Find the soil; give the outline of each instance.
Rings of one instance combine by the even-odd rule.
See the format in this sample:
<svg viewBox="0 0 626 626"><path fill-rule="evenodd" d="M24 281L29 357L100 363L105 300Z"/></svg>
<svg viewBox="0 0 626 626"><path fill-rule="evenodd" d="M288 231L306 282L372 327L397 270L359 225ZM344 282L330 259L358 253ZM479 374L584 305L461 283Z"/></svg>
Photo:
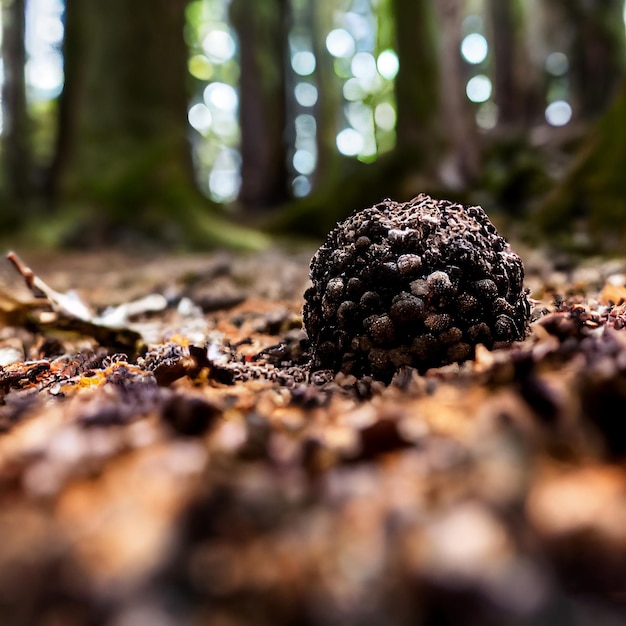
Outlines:
<svg viewBox="0 0 626 626"><path fill-rule="evenodd" d="M404 366L389 383L309 369L301 313L312 249L279 249L247 256L225 253L144 257L111 253L21 254L37 275L60 294L73 290L102 317L116 305L125 323L119 328L69 318L43 298L33 298L8 261L0 276L0 624L68 626L279 625L549 625L626 624L626 259L576 261L551 253L513 246L523 259L534 310L530 336L492 352L479 345L475 360L419 372Z"/></svg>

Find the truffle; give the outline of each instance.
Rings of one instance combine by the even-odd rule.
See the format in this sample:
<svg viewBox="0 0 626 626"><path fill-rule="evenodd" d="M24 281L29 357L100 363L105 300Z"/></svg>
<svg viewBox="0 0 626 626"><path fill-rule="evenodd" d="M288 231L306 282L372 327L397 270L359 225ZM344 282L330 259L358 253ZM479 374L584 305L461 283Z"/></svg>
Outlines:
<svg viewBox="0 0 626 626"><path fill-rule="evenodd" d="M522 261L496 229L482 208L440 200L422 194L405 204L388 200L353 214L334 228L312 258L310 266L311 285L304 294L303 322L311 344L312 368L341 371L359 376L369 375L388 382L399 367L409 364L421 371L473 357L478 342L489 348L524 338L528 333L530 313L528 290L524 288L524 270Z"/></svg>

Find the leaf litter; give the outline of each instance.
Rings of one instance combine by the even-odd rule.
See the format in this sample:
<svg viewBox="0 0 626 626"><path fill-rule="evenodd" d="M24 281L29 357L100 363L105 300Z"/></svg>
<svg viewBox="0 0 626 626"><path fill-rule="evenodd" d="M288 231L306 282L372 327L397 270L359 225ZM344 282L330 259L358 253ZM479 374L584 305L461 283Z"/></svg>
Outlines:
<svg viewBox="0 0 626 626"><path fill-rule="evenodd" d="M420 372L402 367L388 385L366 376L311 370L301 315L310 253L277 251L249 256L210 255L136 263L111 286L97 257L64 275L65 284L82 281L89 298L55 287L57 278L43 280L11 252L9 259L27 284L30 295L1 286L0 377L0 519L0 593L12 601L0 607L1 623L128 624L138 623L319 624L415 624L441 620L450 624L618 623L625 610L621 584L626 578L626 471L626 428L621 408L626 399L626 263L619 260L559 263L542 250L523 253L533 307L531 331L527 339L493 351L478 345L473 360Z"/></svg>

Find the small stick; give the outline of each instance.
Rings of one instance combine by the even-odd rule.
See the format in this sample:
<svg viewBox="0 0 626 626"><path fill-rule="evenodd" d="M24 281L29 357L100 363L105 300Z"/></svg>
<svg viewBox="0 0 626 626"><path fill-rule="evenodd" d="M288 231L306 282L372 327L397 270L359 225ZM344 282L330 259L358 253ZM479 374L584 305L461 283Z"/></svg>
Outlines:
<svg viewBox="0 0 626 626"><path fill-rule="evenodd" d="M24 279L27 285L31 290L35 288L40 289L45 295L47 286L44 284L43 290L38 283L42 282L29 267L25 265L15 252L11 251L5 256L14 266L18 272Z"/></svg>
<svg viewBox="0 0 626 626"><path fill-rule="evenodd" d="M36 297L40 295L37 291L42 293L47 299L54 310L72 318L76 318L86 321L92 321L93 315L89 309L78 297L73 294L68 293L66 294L58 292L49 286L30 269L18 256L15 252L10 251L6 256L26 282L26 284Z"/></svg>

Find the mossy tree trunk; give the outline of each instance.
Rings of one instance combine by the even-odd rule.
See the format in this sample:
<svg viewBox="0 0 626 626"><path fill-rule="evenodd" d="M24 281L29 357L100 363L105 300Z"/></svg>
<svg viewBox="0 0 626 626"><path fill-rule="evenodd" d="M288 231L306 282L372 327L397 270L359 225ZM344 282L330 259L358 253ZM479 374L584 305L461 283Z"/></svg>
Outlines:
<svg viewBox="0 0 626 626"><path fill-rule="evenodd" d="M455 189L465 189L477 178L481 159L474 110L465 92L466 74L460 51L462 39L462 23L465 3L461 0L437 0L436 5L440 36L440 45L441 55L439 77L439 96L441 121L439 127L444 129L445 155L447 166L442 170L441 163L436 163L448 187Z"/></svg>
<svg viewBox="0 0 626 626"><path fill-rule="evenodd" d="M488 210L501 211L514 219L519 219L530 203L544 191L548 182L543 155L531 138L531 132L539 126L545 126L545 113L547 88L544 66L549 52L560 51L560 39L567 36L558 30L558 22L547 28L556 6L546 7L541 0L487 0L486 8L487 35L491 43L490 68L494 88L493 101L497 108L497 125L482 136L483 148L481 178L478 185L482 194L482 202ZM548 34L553 41L548 42Z"/></svg>
<svg viewBox="0 0 626 626"><path fill-rule="evenodd" d="M581 249L586 252L618 252L622 254L626 243L626 178L624 174L626 167L626 79L624 79L619 93L609 109L590 129L586 140L582 144L574 161L567 174L547 197L532 221L533 235L543 240L558 241L565 247Z"/></svg>
<svg viewBox="0 0 626 626"><path fill-rule="evenodd" d="M335 27L333 16L336 4L333 0L307 0L307 10L310 18L313 51L316 58L315 78L318 94L315 110L316 125L317 163L314 179L314 187L316 191L328 187L335 188L343 178L343 158L338 152L336 145L336 138L339 131L343 101L341 83L335 71L333 58L325 47L326 36Z"/></svg>
<svg viewBox="0 0 626 626"><path fill-rule="evenodd" d="M443 93L445 84L442 78L442 46L446 45L439 35L443 22L435 0L420 1L390 0L390 13L386 18L393 20L397 51L400 61L399 71L395 81L397 113L397 143L394 150L379 157L375 163L366 164L338 153L336 143L342 102L341 83L334 70L333 60L323 46L326 36L333 27L332 12L336 4L327 0L318 3L307 0L314 18L317 66L318 103L316 112L318 151L318 168L314 190L310 196L287 205L276 214L268 227L276 230L306 233L311 236L322 236L340 219L359 209L388 197L406 201L422 191L436 192L442 189L441 166L444 159L454 153L468 135L463 125L459 136L459 120L451 122L461 103L458 90L452 95ZM462 149L473 150L474 146L468 140ZM444 96L456 99L453 104L444 101ZM465 152L459 161L470 162Z"/></svg>
<svg viewBox="0 0 626 626"><path fill-rule="evenodd" d="M396 81L397 121L397 151L400 158L405 161L406 196L411 196L431 188L436 189L443 186L462 190L476 177L480 158L473 114L464 90L465 79L460 51L463 4L460 0L428 0L421 2L406 2L402 0L392 0L396 33L396 47L401 62ZM408 165L412 171L406 171Z"/></svg>
<svg viewBox="0 0 626 626"><path fill-rule="evenodd" d="M392 0L392 7L396 29L396 47L400 63L395 85L397 108L397 149L408 157L417 158L420 163L439 156L443 148L441 121L439 114L441 105L440 88L440 58L439 54L440 42L434 1L406 2L406 0Z"/></svg>
<svg viewBox="0 0 626 626"><path fill-rule="evenodd" d="M242 181L238 200L246 210L267 209L285 201L288 196L287 154L285 137L287 122L286 70L290 6L289 0L266 0L252 3L246 0L233 0L231 7L231 18L238 36L241 70L239 115L241 132Z"/></svg>
<svg viewBox="0 0 626 626"><path fill-rule="evenodd" d="M56 158L51 171L50 188L57 224L65 219L74 224L75 243L115 244L126 236L139 235L171 244L200 245L226 241L237 243L237 237L230 227L211 215L209 203L196 186L188 138L187 49L184 38L186 0L137 0L130 5L123 0L66 0L64 49L66 83L59 105L60 117Z"/></svg>
<svg viewBox="0 0 626 626"><path fill-rule="evenodd" d="M6 0L2 5L2 55L4 71L4 79L2 85L2 109L3 131L2 155L4 207L1 221L8 225L15 223L24 217L24 208L32 196L31 185L32 181L30 139L30 126L26 102L25 79L25 0Z"/></svg>
<svg viewBox="0 0 626 626"><path fill-rule="evenodd" d="M494 101L498 108L498 126L504 133L517 134L526 132L532 123L536 122L543 116L544 102L541 92L541 74L533 63L528 49L527 30L527 0L512 0L505 2L498 0L488 0L487 5L488 22L493 48L493 65Z"/></svg>
<svg viewBox="0 0 626 626"><path fill-rule="evenodd" d="M570 57L572 85L580 112L582 119L595 119L605 111L618 89L626 66L624 16L624 0L597 0L593 2L586 0L567 0L563 5L566 23L571 25L571 31L573 35Z"/></svg>

